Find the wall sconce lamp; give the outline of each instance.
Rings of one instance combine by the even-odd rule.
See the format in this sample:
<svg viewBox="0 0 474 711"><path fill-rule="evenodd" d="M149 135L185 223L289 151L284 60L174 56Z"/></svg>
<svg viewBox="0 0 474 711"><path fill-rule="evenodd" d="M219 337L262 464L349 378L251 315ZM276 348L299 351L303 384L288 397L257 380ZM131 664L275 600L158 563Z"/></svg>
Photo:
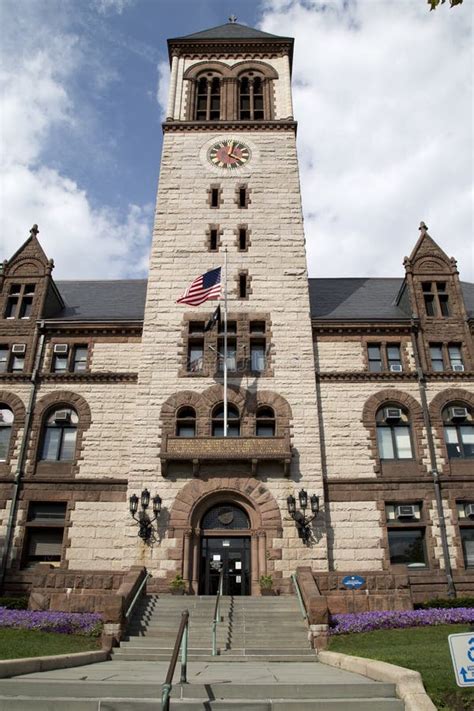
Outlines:
<svg viewBox="0 0 474 711"><path fill-rule="evenodd" d="M303 489L301 489L298 495L301 511L296 511L296 501L293 495L287 496L287 502L288 512L294 520L300 537L306 545L311 539L311 531L310 524L315 518L319 511L319 497L314 494L310 496L310 506L313 516L306 516L305 512L308 506L308 493Z"/></svg>
<svg viewBox="0 0 474 711"><path fill-rule="evenodd" d="M136 494L132 494L129 498L129 508L131 516L138 523L139 529L138 535L143 541L147 542L151 539L153 532L153 522L156 521L161 511L162 500L159 495L154 496L152 500L153 518L150 517L147 511L150 503L150 492L145 488L141 494L140 499ZM137 514L139 502L141 506L141 510Z"/></svg>

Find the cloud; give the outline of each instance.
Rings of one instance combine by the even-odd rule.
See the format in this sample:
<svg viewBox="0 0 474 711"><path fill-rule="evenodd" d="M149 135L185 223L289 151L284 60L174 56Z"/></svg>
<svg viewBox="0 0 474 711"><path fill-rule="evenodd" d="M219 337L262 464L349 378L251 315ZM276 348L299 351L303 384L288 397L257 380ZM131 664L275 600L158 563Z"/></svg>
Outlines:
<svg viewBox="0 0 474 711"><path fill-rule="evenodd" d="M125 9L131 6L135 3L135 0L92 0L92 7L97 9L98 12L104 15L113 12L118 14L122 14Z"/></svg>
<svg viewBox="0 0 474 711"><path fill-rule="evenodd" d="M170 70L168 61L161 60L158 64L157 68L158 76L158 81L156 95L156 99L160 109L161 120L166 120L168 97Z"/></svg>
<svg viewBox="0 0 474 711"><path fill-rule="evenodd" d="M472 93L471 60L472 36L471 15L463 6L446 12L429 13L421 0L395 3L391 0L334 0L324 3L313 0L267 0L263 6L262 30L296 37L293 83L295 115L299 119L298 142L310 274L319 276L402 275L402 258L410 252L418 236L417 226L422 219L429 225L430 233L448 253L458 259L462 277L473 279L472 226Z"/></svg>
<svg viewBox="0 0 474 711"><path fill-rule="evenodd" d="M0 166L0 221L2 258L8 258L26 238L32 223L38 223L41 231L40 239L46 252L59 265L54 275L59 278L142 276L146 270L153 211L151 205L126 205L120 210L97 204L78 183L70 178L65 170L49 164L45 157L52 141L57 153L62 149L59 135L88 130L85 124L78 125L87 113L80 107L74 93L74 81L81 67L90 65L91 58L75 34L66 30L63 16L58 18L53 31L36 16L27 14L21 21L37 30L31 33L40 48L36 49L26 43L21 44L17 29L17 49L14 53L4 46L3 69L0 77L3 99L1 130L3 148ZM15 26L11 21L9 39L14 39ZM12 5L7 20L16 12Z"/></svg>

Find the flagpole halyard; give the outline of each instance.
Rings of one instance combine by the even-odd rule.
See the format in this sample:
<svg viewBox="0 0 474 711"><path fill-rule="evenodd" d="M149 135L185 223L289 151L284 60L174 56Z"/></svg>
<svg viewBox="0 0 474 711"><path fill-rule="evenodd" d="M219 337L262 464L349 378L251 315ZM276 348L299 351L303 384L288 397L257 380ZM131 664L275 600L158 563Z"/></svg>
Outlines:
<svg viewBox="0 0 474 711"><path fill-rule="evenodd" d="M228 431L228 409L227 386L227 246L224 249L224 376L223 380L224 398L224 410L223 414L224 418L224 429L223 433L224 437L227 437Z"/></svg>

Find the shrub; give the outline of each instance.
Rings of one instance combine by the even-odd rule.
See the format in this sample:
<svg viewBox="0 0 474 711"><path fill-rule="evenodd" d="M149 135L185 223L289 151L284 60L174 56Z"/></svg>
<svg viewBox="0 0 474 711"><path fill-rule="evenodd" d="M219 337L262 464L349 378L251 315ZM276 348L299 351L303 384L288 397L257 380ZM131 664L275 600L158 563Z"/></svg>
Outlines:
<svg viewBox="0 0 474 711"><path fill-rule="evenodd" d="M28 607L28 597L0 597L0 606L12 610L26 610Z"/></svg>
<svg viewBox="0 0 474 711"><path fill-rule="evenodd" d="M171 590L178 591L185 590L186 586L186 582L180 574L177 574L174 579L170 582L170 586Z"/></svg>
<svg viewBox="0 0 474 711"><path fill-rule="evenodd" d="M368 632L381 629L399 629L422 626L446 624L474 623L474 609L470 608L440 609L432 608L425 610L391 611L379 611L332 615L329 633L333 635L362 632Z"/></svg>
<svg viewBox="0 0 474 711"><path fill-rule="evenodd" d="M271 575L262 575L259 580L260 588L264 590L271 590L273 587L273 579Z"/></svg>
<svg viewBox="0 0 474 711"><path fill-rule="evenodd" d="M427 609L436 608L440 609L447 608L474 608L474 597L460 597L458 598L437 598L429 600L423 603L418 603L414 605L415 609Z"/></svg>

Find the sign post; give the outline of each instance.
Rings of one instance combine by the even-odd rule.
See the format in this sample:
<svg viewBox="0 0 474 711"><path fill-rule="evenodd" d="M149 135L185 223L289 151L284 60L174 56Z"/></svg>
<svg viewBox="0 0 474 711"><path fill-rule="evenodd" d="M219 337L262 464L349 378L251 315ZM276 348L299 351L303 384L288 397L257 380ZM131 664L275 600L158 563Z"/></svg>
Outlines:
<svg viewBox="0 0 474 711"><path fill-rule="evenodd" d="M364 585L366 581L362 576L356 575L348 575L343 578L342 583L348 589L352 590L352 612L355 613L355 590L359 589Z"/></svg>
<svg viewBox="0 0 474 711"><path fill-rule="evenodd" d="M454 670L457 685L461 687L469 687L474 689L474 632L470 632L454 634L448 636L450 652Z"/></svg>

